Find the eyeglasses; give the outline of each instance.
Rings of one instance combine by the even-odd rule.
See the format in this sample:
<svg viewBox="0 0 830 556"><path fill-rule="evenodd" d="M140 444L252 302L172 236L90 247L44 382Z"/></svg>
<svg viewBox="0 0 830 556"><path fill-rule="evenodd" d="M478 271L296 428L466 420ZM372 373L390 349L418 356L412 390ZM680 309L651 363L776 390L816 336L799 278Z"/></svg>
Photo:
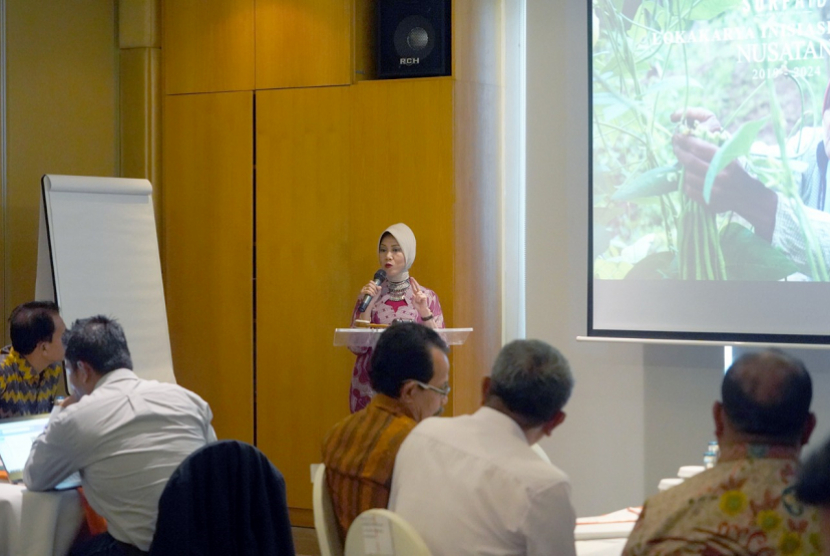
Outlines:
<svg viewBox="0 0 830 556"><path fill-rule="evenodd" d="M451 391L451 387L448 385L443 388L439 388L435 386L428 384L422 382L411 378L410 382L417 384L420 388L433 391L437 393L443 397L447 397Z"/></svg>

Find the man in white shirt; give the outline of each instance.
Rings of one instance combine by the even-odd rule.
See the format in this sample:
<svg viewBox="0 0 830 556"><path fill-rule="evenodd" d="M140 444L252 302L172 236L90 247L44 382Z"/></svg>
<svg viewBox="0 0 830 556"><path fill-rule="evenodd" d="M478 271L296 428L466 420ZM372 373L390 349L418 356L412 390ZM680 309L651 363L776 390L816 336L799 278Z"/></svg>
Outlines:
<svg viewBox="0 0 830 556"><path fill-rule="evenodd" d="M170 476L187 456L216 438L211 422L212 414L208 404L197 395L177 385L139 379L133 372L131 357L123 331L118 323L103 315L76 321L64 336L66 367L73 392L60 412L53 414L45 431L35 440L24 471L24 482L31 491L49 490L73 472L80 470L85 494L92 508L107 520L109 532L94 539L89 547L79 553L110 555L140 554L149 550L155 529L159 498Z"/></svg>
<svg viewBox="0 0 830 556"><path fill-rule="evenodd" d="M429 418L420 423L403 442L394 467L389 509L399 514L413 526L423 538L434 556L561 555L575 555L574 537L575 513L570 500L570 487L567 476L559 469L541 459L530 447L564 421L566 415L562 410L572 391L573 381L568 362L556 349L539 340L517 340L505 346L498 356L491 373L483 382L484 404L474 415L451 418Z"/></svg>

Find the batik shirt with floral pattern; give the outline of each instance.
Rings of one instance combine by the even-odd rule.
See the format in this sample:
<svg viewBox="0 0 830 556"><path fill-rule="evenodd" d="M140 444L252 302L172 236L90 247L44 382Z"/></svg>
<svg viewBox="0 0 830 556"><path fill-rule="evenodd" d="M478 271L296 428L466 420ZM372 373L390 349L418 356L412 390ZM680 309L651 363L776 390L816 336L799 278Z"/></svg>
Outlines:
<svg viewBox="0 0 830 556"><path fill-rule="evenodd" d="M822 554L817 513L796 500L793 485L798 465L798 450L790 447L741 444L724 449L717 466L647 500L622 554L630 556L696 554L711 556L726 555L756 555L761 556Z"/></svg>

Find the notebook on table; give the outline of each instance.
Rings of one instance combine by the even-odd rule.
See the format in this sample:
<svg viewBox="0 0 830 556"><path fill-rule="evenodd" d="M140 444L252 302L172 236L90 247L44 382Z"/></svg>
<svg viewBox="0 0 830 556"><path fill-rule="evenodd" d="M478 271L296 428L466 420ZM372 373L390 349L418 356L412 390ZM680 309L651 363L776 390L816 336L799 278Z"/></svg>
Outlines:
<svg viewBox="0 0 830 556"><path fill-rule="evenodd" d="M29 455L33 442L45 429L49 419L49 413L22 417L0 420L0 462L7 472L9 481L16 484L22 482L24 467ZM57 490L62 490L81 487L80 473L75 472L53 488Z"/></svg>

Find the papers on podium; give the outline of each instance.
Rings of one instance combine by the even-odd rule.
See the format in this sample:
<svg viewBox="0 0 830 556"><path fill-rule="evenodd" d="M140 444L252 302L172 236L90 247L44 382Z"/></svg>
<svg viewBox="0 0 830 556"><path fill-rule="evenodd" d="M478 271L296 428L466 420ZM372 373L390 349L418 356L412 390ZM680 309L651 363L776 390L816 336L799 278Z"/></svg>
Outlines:
<svg viewBox="0 0 830 556"><path fill-rule="evenodd" d="M374 347L380 335L386 329L370 328L336 328L334 335L334 346L343 346L356 348L367 347ZM448 328L435 330L444 340L449 345L462 345L474 328Z"/></svg>

